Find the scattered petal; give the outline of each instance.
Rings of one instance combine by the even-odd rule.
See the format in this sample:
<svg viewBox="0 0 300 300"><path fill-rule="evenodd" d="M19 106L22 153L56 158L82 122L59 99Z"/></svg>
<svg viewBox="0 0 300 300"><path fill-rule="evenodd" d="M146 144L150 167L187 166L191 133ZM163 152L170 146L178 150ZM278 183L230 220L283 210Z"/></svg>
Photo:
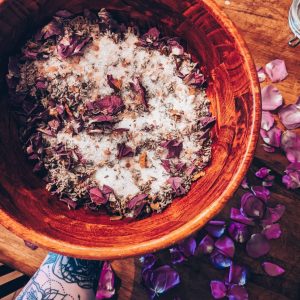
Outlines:
<svg viewBox="0 0 300 300"><path fill-rule="evenodd" d="M290 104L281 108L278 114L281 121L286 128L290 130L291 129L295 129L299 127L300 127L300 102L297 106L297 104ZM300 101L300 96L298 101L299 103Z"/></svg>
<svg viewBox="0 0 300 300"><path fill-rule="evenodd" d="M101 271L97 290L96 294L96 298L97 300L106 299L113 297L115 293L114 283L115 281L115 276L111 266L109 262L105 261L103 264L102 271Z"/></svg>
<svg viewBox="0 0 300 300"><path fill-rule="evenodd" d="M249 185L247 181L247 179L245 176L241 184L241 185L243 189L249 189Z"/></svg>
<svg viewBox="0 0 300 300"><path fill-rule="evenodd" d="M221 221L213 220L211 221L210 221L206 224L205 229L210 235L216 238L217 238L221 237L224 233L226 228L226 224L225 221Z"/></svg>
<svg viewBox="0 0 300 300"><path fill-rule="evenodd" d="M170 173L171 169L170 161L168 160L163 160L162 159L161 164L165 170L169 173Z"/></svg>
<svg viewBox="0 0 300 300"><path fill-rule="evenodd" d="M177 41L173 39L169 39L167 43L168 43L169 46L171 51L170 52L175 56L180 56L184 54L184 49Z"/></svg>
<svg viewBox="0 0 300 300"><path fill-rule="evenodd" d="M225 282L214 280L210 282L211 293L214 299L221 299L225 297L227 292L227 289L224 283Z"/></svg>
<svg viewBox="0 0 300 300"><path fill-rule="evenodd" d="M99 205L106 204L108 200L107 199L103 194L101 190L98 188L91 188L89 191L89 193L91 201L97 205Z"/></svg>
<svg viewBox="0 0 300 300"><path fill-rule="evenodd" d="M263 129L260 130L260 134L264 141L264 142L270 146L277 148L279 148L281 144L281 138L282 132L279 128L275 127L274 127L268 131L266 131Z"/></svg>
<svg viewBox="0 0 300 300"><path fill-rule="evenodd" d="M110 115L115 115L119 112L124 108L124 104L122 100L119 96L113 95L109 96L107 96L101 99L99 99L91 103L92 109L99 109L102 113Z"/></svg>
<svg viewBox="0 0 300 300"><path fill-rule="evenodd" d="M239 222L243 224L248 225L254 226L255 224L254 220L251 218L244 216L239 209L235 208L231 208L230 217L233 221Z"/></svg>
<svg viewBox="0 0 300 300"><path fill-rule="evenodd" d="M218 250L216 249L211 253L210 258L210 259L213 265L214 266L219 269L221 269L228 268L230 265L232 261L231 258L225 255Z"/></svg>
<svg viewBox="0 0 300 300"><path fill-rule="evenodd" d="M148 254L143 256L139 259L142 264L142 267L143 271L149 269L151 269L153 267L157 260L157 257L153 254Z"/></svg>
<svg viewBox="0 0 300 300"><path fill-rule="evenodd" d="M270 245L267 239L262 234L258 233L257 234L253 234L249 240L246 245L246 250L249 256L255 258L257 258L267 254L270 250Z"/></svg>
<svg viewBox="0 0 300 300"><path fill-rule="evenodd" d="M266 203L270 198L270 191L266 188L262 186L253 186L251 189L254 195L265 202Z"/></svg>
<svg viewBox="0 0 300 300"><path fill-rule="evenodd" d="M229 300L248 300L248 294L246 289L242 286L237 285L233 285L229 288L227 296Z"/></svg>
<svg viewBox="0 0 300 300"><path fill-rule="evenodd" d="M260 67L261 68L257 68L257 72L258 78L260 83L264 82L266 79L266 74L264 70L264 68Z"/></svg>
<svg viewBox="0 0 300 300"><path fill-rule="evenodd" d="M277 223L275 224L266 225L262 231L262 234L269 240L274 239L278 239L281 235L282 233L281 229L280 224Z"/></svg>
<svg viewBox="0 0 300 300"><path fill-rule="evenodd" d="M281 145L283 150L285 151L287 158L291 163L300 162L300 134L298 134L289 130L288 130L282 134Z"/></svg>
<svg viewBox="0 0 300 300"><path fill-rule="evenodd" d="M265 144L261 145L263 146L264 151L269 153L273 153L277 150L275 148Z"/></svg>
<svg viewBox="0 0 300 300"><path fill-rule="evenodd" d="M232 239L226 236L224 236L220 238L215 242L215 247L222 253L225 255L230 257L233 258L235 251L235 247L234 243Z"/></svg>
<svg viewBox="0 0 300 300"><path fill-rule="evenodd" d="M269 276L276 277L281 275L285 273L285 269L284 269L276 264L268 262L263 262L262 265L263 269Z"/></svg>
<svg viewBox="0 0 300 300"><path fill-rule="evenodd" d="M138 78L135 78L133 83L131 83L131 87L132 87L136 94L136 98L137 102L141 104L147 109L148 109L148 104L146 100L146 91L142 84Z"/></svg>
<svg viewBox="0 0 300 300"><path fill-rule="evenodd" d="M182 181L183 181L181 177L172 177L167 180L168 185L169 184L170 184L173 190L176 195L176 196L180 196L185 194L186 192L185 188L182 185Z"/></svg>
<svg viewBox="0 0 300 300"><path fill-rule="evenodd" d="M264 218L261 222L263 226L269 225L279 221L284 213L286 208L285 207L285 206L281 204L277 204L275 208L268 207Z"/></svg>
<svg viewBox="0 0 300 300"><path fill-rule="evenodd" d="M276 59L266 64L265 68L264 68L266 73L273 83L274 82L279 82L285 79L288 75L286 67L285 62L284 60Z"/></svg>
<svg viewBox="0 0 300 300"><path fill-rule="evenodd" d="M169 249L170 253L171 259L172 264L178 264L183 262L184 260L185 262L185 257L180 250L176 247Z"/></svg>
<svg viewBox="0 0 300 300"><path fill-rule="evenodd" d="M228 228L228 232L231 237L237 242L239 243L243 243L247 241L249 239L250 235L250 231L248 226L244 224L236 222L231 222Z"/></svg>
<svg viewBox="0 0 300 300"><path fill-rule="evenodd" d="M263 167L259 169L255 174L256 177L263 179L267 177L270 173L271 170L265 167Z"/></svg>
<svg viewBox="0 0 300 300"><path fill-rule="evenodd" d="M137 195L130 200L127 205L130 210L137 206L138 206L149 196L146 194L139 194Z"/></svg>
<svg viewBox="0 0 300 300"><path fill-rule="evenodd" d="M134 155L133 149L125 144L126 143L120 143L117 145L118 151L118 153L117 158L120 159L126 157L130 157Z"/></svg>
<svg viewBox="0 0 300 300"><path fill-rule="evenodd" d="M120 91L120 90L122 86L122 80L115 79L112 75L107 75L107 81L109 86L117 92Z"/></svg>
<svg viewBox="0 0 300 300"><path fill-rule="evenodd" d="M196 253L199 254L211 254L214 249L214 240L210 235L206 235L200 242L197 248Z"/></svg>
<svg viewBox="0 0 300 300"><path fill-rule="evenodd" d="M228 283L231 284L237 284L242 286L246 284L247 278L247 271L245 267L232 263L231 263L228 275Z"/></svg>
<svg viewBox="0 0 300 300"><path fill-rule="evenodd" d="M262 109L265 111L271 111L275 110L283 104L283 98L278 89L272 85L270 85L263 87L261 92L262 94Z"/></svg>
<svg viewBox="0 0 300 300"><path fill-rule="evenodd" d="M174 139L174 140L167 141L162 143L161 145L162 147L167 149L168 151L167 159L174 158L179 158L181 152L183 148L183 142L180 142Z"/></svg>
<svg viewBox="0 0 300 300"><path fill-rule="evenodd" d="M275 119L274 121L274 119L273 115L268 111L262 111L262 117L261 124L261 128L267 131L268 131L273 127Z"/></svg>
<svg viewBox="0 0 300 300"><path fill-rule="evenodd" d="M189 257L194 255L195 254L196 246L196 241L194 237L189 237L182 242L178 244L178 249L186 256L184 257Z"/></svg>
<svg viewBox="0 0 300 300"><path fill-rule="evenodd" d="M293 163L289 165L285 171L285 174L287 174L283 176L282 181L288 189L295 189L300 188L300 163Z"/></svg>
<svg viewBox="0 0 300 300"><path fill-rule="evenodd" d="M254 196L252 193L248 192L243 195L241 199L241 213L247 217L255 218L258 219L262 219L264 215L266 207L264 202L260 199Z"/></svg>

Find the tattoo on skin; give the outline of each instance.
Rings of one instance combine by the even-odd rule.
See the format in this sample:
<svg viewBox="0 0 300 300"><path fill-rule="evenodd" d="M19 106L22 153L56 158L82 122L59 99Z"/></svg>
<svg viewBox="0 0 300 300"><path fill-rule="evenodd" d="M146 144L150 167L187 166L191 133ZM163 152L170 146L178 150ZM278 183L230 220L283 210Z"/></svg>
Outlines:
<svg viewBox="0 0 300 300"><path fill-rule="evenodd" d="M49 253L45 261L23 290L21 294L17 297L17 300L83 300L88 299L86 295L95 295L95 290L97 286L100 269L100 261L92 261L77 259L60 255L53 253Z"/></svg>

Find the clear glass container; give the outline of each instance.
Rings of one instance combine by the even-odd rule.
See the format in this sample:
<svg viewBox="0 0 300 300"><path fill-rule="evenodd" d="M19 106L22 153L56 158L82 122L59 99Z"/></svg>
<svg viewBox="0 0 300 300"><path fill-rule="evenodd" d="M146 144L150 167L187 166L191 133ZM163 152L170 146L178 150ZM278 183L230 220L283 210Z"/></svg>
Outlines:
<svg viewBox="0 0 300 300"><path fill-rule="evenodd" d="M290 28L294 35L294 37L290 39L289 43L289 46L294 47L300 45L300 0L293 0L289 13L289 24Z"/></svg>

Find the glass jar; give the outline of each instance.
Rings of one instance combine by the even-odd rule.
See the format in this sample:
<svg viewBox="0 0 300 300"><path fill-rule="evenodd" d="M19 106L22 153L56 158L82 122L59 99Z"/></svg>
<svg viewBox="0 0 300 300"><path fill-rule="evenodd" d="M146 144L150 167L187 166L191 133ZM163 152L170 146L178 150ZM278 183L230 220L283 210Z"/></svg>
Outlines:
<svg viewBox="0 0 300 300"><path fill-rule="evenodd" d="M294 37L290 39L289 43L288 41L289 46L294 47L300 45L300 0L293 0L289 13L289 17L288 19L290 28L294 35Z"/></svg>

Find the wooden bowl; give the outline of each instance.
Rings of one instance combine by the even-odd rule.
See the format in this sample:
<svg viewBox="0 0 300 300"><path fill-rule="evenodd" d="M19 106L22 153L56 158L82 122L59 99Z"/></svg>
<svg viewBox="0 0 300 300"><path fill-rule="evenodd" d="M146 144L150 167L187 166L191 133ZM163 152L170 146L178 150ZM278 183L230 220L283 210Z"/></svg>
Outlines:
<svg viewBox="0 0 300 300"><path fill-rule="evenodd" d="M214 141L211 165L206 169L206 176L195 183L188 195L175 201L163 212L139 221L110 221L108 216L95 214L84 209L69 211L65 205L46 193L43 182L32 173L32 169L21 149L17 134L16 126L7 107L7 97L4 91L1 95L0 110L0 223L22 238L49 250L77 257L93 259L111 259L139 255L167 247L185 238L196 231L217 214L234 193L244 177L253 157L259 131L261 106L259 86L253 61L243 40L230 20L212 0L109 0L76 1L40 0L8 1L0 0L0 33L1 47L0 51L2 76L4 78L8 55L14 49L18 49L28 33L47 22L58 9L67 9L73 12L79 12L86 8L97 8L105 7L111 11L115 17L125 22L133 21L143 28L155 25L159 27L163 33L182 37L187 43L189 49L202 65L206 66L210 78L207 92L212 102L211 109L217 120L213 136Z"/></svg>

